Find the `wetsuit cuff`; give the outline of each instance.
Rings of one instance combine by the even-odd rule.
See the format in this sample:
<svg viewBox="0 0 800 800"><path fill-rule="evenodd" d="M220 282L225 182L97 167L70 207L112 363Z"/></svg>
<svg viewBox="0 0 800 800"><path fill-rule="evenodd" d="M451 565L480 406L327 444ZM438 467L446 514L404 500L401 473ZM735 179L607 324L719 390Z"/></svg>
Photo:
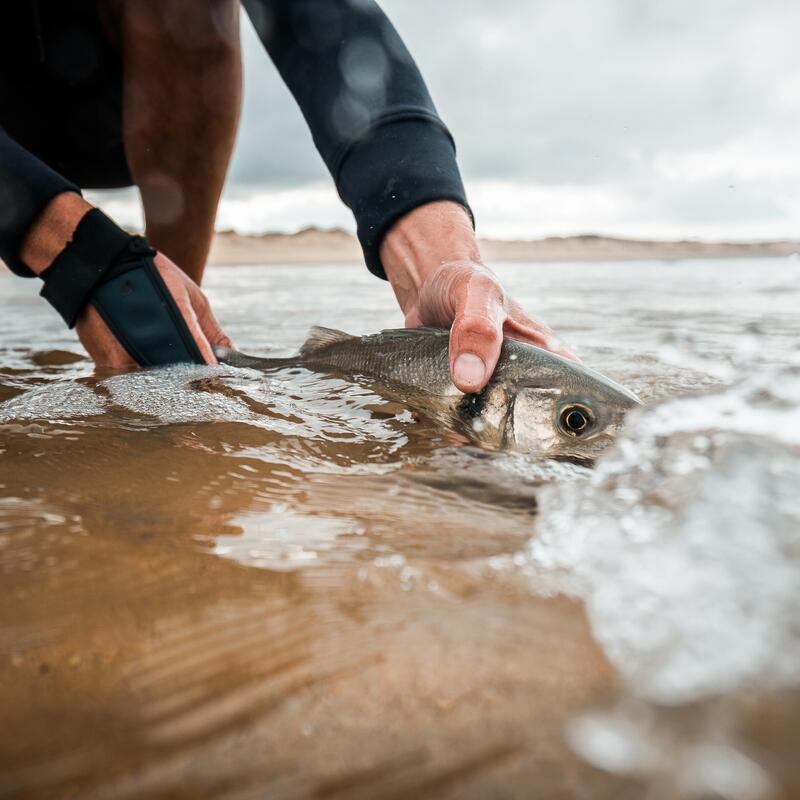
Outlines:
<svg viewBox="0 0 800 800"><path fill-rule="evenodd" d="M461 204L473 219L456 162L454 142L442 124L420 119L400 119L381 125L353 147L341 166L337 183L341 197L352 210L356 219L358 236L367 266L372 273L385 279L386 275L380 260L379 249L384 236L398 219L415 208L432 201L451 200Z"/></svg>
<svg viewBox="0 0 800 800"><path fill-rule="evenodd" d="M89 301L94 291L107 276L121 254L137 244L137 239L120 228L98 209L92 209L83 216L75 229L70 241L47 269L40 274L44 284L40 293L59 313L70 328L74 327L77 319ZM147 252L155 253L147 246Z"/></svg>

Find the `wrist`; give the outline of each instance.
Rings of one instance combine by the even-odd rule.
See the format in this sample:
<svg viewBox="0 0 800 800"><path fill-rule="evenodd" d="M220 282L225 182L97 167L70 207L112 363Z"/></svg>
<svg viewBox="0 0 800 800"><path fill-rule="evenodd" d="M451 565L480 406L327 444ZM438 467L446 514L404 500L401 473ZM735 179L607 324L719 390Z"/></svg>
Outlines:
<svg viewBox="0 0 800 800"><path fill-rule="evenodd" d="M24 239L19 254L20 259L37 275L43 272L65 248L72 238L74 232L81 220L93 207L79 195L73 192L65 192L55 196L47 205L31 226Z"/></svg>
<svg viewBox="0 0 800 800"><path fill-rule="evenodd" d="M403 311L407 313L417 301L421 287L428 277L444 265L452 263L480 263L481 258L477 241L469 214L463 206L453 201L435 201L418 207L397 220L385 235L380 248L381 261Z"/></svg>
<svg viewBox="0 0 800 800"><path fill-rule="evenodd" d="M141 237L133 237L118 226L98 209L92 208L82 216L69 237L68 241L48 267L39 273L43 285L40 295L53 305L70 328L74 326L84 309L103 285L128 269L131 262L135 263L145 256L151 257L156 254ZM68 227L62 218L59 227L59 237L50 237L54 243Z"/></svg>

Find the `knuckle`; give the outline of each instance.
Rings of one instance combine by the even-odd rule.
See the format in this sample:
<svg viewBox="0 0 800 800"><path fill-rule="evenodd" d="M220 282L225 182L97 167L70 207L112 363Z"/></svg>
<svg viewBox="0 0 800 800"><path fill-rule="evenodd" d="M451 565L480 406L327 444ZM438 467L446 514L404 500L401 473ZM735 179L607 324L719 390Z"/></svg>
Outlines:
<svg viewBox="0 0 800 800"><path fill-rule="evenodd" d="M473 339L493 339L497 337L499 333L498 325L494 321L487 317L483 316L466 316L458 318L454 324L457 334L460 338Z"/></svg>

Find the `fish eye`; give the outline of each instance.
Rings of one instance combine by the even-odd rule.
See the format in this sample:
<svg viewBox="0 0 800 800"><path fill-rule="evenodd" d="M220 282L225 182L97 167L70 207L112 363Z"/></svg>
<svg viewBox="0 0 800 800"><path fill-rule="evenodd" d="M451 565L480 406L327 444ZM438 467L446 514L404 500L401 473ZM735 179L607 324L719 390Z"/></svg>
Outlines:
<svg viewBox="0 0 800 800"><path fill-rule="evenodd" d="M594 421L593 416L590 410L584 406L572 404L563 408L560 414L559 421L561 429L568 435L575 437L579 437L585 434L590 428Z"/></svg>

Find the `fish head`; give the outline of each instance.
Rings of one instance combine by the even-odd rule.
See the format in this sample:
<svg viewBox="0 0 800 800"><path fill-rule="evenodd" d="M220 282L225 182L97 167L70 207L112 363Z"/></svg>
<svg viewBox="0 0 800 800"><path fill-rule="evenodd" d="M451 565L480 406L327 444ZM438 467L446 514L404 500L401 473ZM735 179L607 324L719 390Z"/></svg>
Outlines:
<svg viewBox="0 0 800 800"><path fill-rule="evenodd" d="M461 428L476 444L493 449L518 451L546 458L560 458L590 463L612 444L623 426L626 413L641 404L636 395L623 386L584 365L528 344L506 340L501 358L492 380L482 392L464 396L457 408Z"/></svg>
<svg viewBox="0 0 800 800"><path fill-rule="evenodd" d="M626 413L642 404L634 393L613 381L580 365L570 365L570 379L543 385L541 381L528 385L524 382L506 386L508 400L504 431L504 448L548 458L560 458L582 461L592 461L612 444L623 427Z"/></svg>

